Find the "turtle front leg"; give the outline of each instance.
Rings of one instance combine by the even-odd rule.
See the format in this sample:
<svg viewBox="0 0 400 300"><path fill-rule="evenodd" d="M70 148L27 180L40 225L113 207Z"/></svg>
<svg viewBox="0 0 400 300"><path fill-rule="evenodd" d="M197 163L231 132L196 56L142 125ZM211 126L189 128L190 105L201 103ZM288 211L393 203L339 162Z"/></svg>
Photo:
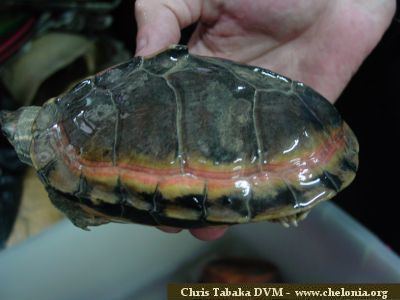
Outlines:
<svg viewBox="0 0 400 300"><path fill-rule="evenodd" d="M82 209L82 206L78 203L79 199L73 196L63 194L52 188L47 187L47 191L50 199L54 206L55 206L67 216L74 225L80 228L89 231L88 226L96 226L104 224L110 222L107 219L97 216L90 214Z"/></svg>
<svg viewBox="0 0 400 300"><path fill-rule="evenodd" d="M298 225L298 221L300 221L304 220L307 216L309 214L310 210L306 210L295 214L284 217L279 218L271 220L271 222L278 222L283 226L287 228L288 228L291 226L297 227Z"/></svg>

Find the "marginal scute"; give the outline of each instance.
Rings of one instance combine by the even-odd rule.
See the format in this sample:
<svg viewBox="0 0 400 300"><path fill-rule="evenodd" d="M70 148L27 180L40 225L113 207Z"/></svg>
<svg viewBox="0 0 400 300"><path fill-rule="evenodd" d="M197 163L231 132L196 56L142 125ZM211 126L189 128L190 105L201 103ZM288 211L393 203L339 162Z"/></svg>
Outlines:
<svg viewBox="0 0 400 300"><path fill-rule="evenodd" d="M58 105L59 111L64 112L68 111L69 107L73 102L73 101L77 99L81 99L91 92L94 86L93 83L93 79L91 78L87 78L74 86L69 92L65 93L56 99L55 102Z"/></svg>
<svg viewBox="0 0 400 300"><path fill-rule="evenodd" d="M173 219L175 223L180 220L187 220L201 223L204 217L204 203L206 199L205 190L205 182L192 176L184 176L176 175L163 178L158 184L154 196L154 200L156 208L153 213L157 217L160 222L161 218L164 222L168 219Z"/></svg>
<svg viewBox="0 0 400 300"><path fill-rule="evenodd" d="M60 119L60 112L56 104L56 100L53 98L44 104L39 112L37 117L33 125L33 131L38 133L46 130L50 128L57 123Z"/></svg>
<svg viewBox="0 0 400 300"><path fill-rule="evenodd" d="M64 133L69 143L74 147L77 154L81 160L97 162L113 162L116 125L118 115L118 111L113 101L112 96L109 92L99 89L94 89L83 98L71 99L68 108L64 115L64 119L61 123L62 128L66 131Z"/></svg>
<svg viewBox="0 0 400 300"><path fill-rule="evenodd" d="M91 199L93 203L98 204L107 203L111 204L120 205L121 203L121 198L119 194L114 192L114 187L110 185L100 185L98 181L94 181L96 182L92 182L92 189L90 193L90 199ZM111 181L111 184L116 184L116 181Z"/></svg>
<svg viewBox="0 0 400 300"><path fill-rule="evenodd" d="M230 220L231 223L244 223L249 222L251 215L249 203L253 195L252 194L251 183L244 179L239 179L235 180L232 180L228 182L222 182L217 180L209 181L207 187L207 198L206 207L207 215L206 220L213 222L220 222L225 219ZM224 185L223 189L220 185Z"/></svg>
<svg viewBox="0 0 400 300"><path fill-rule="evenodd" d="M249 66L237 63L227 60L223 60L215 58L205 58L205 60L211 64L219 66L232 73L240 80L246 81L246 82L254 87L259 90L270 90L289 91L292 84L292 80L286 77L265 69L259 67Z"/></svg>
<svg viewBox="0 0 400 300"><path fill-rule="evenodd" d="M105 89L109 89L114 88L122 83L127 80L130 75L139 69L141 65L143 60L139 57L136 57L127 62L126 62L105 70L95 76L94 84L98 87L104 88Z"/></svg>
<svg viewBox="0 0 400 300"><path fill-rule="evenodd" d="M57 155L52 146L57 147L54 144L54 135L48 130L41 131L37 131L35 135L31 144L31 154L33 165L35 169L40 170L48 165L58 159Z"/></svg>
<svg viewBox="0 0 400 300"><path fill-rule="evenodd" d="M71 170L60 158L51 164L49 169L46 170L47 181L51 187L61 192L71 194L79 188L79 178L80 174Z"/></svg>
<svg viewBox="0 0 400 300"><path fill-rule="evenodd" d="M185 65L188 54L187 48L179 47L172 47L155 56L149 57L143 61L143 68L148 71L154 74L162 75L168 72L178 64Z"/></svg>
<svg viewBox="0 0 400 300"><path fill-rule="evenodd" d="M154 215L160 220L161 218L166 219L168 218L180 220L179 219L185 220L196 221L200 222L202 215L202 205L203 200L201 195L187 195L183 198L177 198L172 201L163 197L161 193L157 193L154 200L155 202L155 206Z"/></svg>

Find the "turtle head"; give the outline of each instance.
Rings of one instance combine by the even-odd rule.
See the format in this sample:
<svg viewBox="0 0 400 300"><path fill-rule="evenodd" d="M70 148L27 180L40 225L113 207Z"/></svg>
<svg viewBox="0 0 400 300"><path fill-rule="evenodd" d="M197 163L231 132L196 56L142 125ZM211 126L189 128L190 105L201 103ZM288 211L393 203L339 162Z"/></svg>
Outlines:
<svg viewBox="0 0 400 300"><path fill-rule="evenodd" d="M0 111L0 123L3 134L4 134L15 149L17 153L20 160L25 163L32 165L32 162L30 156L30 147L32 139L32 126L39 112L40 107L34 106L28 107L23 107L15 111Z"/></svg>

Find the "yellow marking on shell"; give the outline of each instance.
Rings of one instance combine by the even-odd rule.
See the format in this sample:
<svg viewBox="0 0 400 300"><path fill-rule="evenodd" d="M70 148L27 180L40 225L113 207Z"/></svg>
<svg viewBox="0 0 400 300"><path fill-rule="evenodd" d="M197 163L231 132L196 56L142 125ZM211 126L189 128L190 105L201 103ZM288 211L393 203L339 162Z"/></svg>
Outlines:
<svg viewBox="0 0 400 300"><path fill-rule="evenodd" d="M140 199L136 197L128 196L127 200L126 198L128 204L133 207L137 209L147 211L151 209L153 205Z"/></svg>
<svg viewBox="0 0 400 300"><path fill-rule="evenodd" d="M97 168L83 167L82 170L82 174L87 178L90 183L105 187L111 189L117 186L118 180L118 169L112 167L102 168Z"/></svg>
<svg viewBox="0 0 400 300"><path fill-rule="evenodd" d="M91 201L95 204L107 203L114 204L118 204L120 201L119 197L115 193L112 189L108 189L97 185L90 191L90 195Z"/></svg>
<svg viewBox="0 0 400 300"><path fill-rule="evenodd" d="M282 207L276 208L274 208L258 214L252 218L253 223L254 222L258 222L276 219L302 212L302 211L307 210L314 206L313 204L305 209L303 208L295 209L290 205Z"/></svg>
<svg viewBox="0 0 400 300"><path fill-rule="evenodd" d="M190 209L185 208L175 205L170 204L163 210L163 214L168 217L177 219L186 220L197 220L200 218L201 212Z"/></svg>
<svg viewBox="0 0 400 300"><path fill-rule="evenodd" d="M208 201L212 201L220 198L226 196L234 194L238 192L236 189L235 184L235 180L210 180L209 182L208 180L207 191L207 197Z"/></svg>
<svg viewBox="0 0 400 300"><path fill-rule="evenodd" d="M140 172L135 172L126 170L122 170L120 176L121 183L126 187L136 192L141 193L146 193L150 194L155 192L157 185L159 181L159 177L153 175Z"/></svg>
<svg viewBox="0 0 400 300"><path fill-rule="evenodd" d="M285 187L285 182L281 178L276 176L276 174L273 176L266 173L261 173L248 178L251 185L253 198L267 198L277 195L277 190L281 189Z"/></svg>
<svg viewBox="0 0 400 300"><path fill-rule="evenodd" d="M129 157L123 157L119 158L118 163L119 166L128 166L126 167L133 166L139 167L150 168L156 170L170 170L168 169L176 170L177 174L179 173L179 161L174 154L169 155L169 156L162 160L156 160L152 157L147 156L142 154L138 154L133 151Z"/></svg>
<svg viewBox="0 0 400 300"><path fill-rule="evenodd" d="M118 167L108 166L94 163L89 166L82 162L84 174L92 186L96 186L92 193L93 202L99 199L105 202L114 203L118 200L112 189L117 186L118 174L120 174L121 184L133 194L128 197L128 203L138 209L147 210L151 208L150 204L135 197L134 193L144 193L151 194L155 192L157 185L164 198L172 199L193 194L204 194L204 180L208 180L207 191L207 201L212 202L224 196L243 196L243 188L237 185L238 181L248 182L253 198L273 198L280 189L284 189L286 184L279 176L284 176L290 185L299 186L299 181L296 162L290 165L290 155L275 156L275 162L277 166L277 172L269 171L265 175L256 171L252 174L255 164L221 164L217 165L212 162L192 157L187 166L192 167L200 172L210 172L213 177L206 175L202 179L194 177L178 175L180 170L178 160L170 162L166 160L161 162L152 160L148 157L144 156L135 157L135 166L130 159L120 160ZM339 172L339 177L351 182L350 172L340 172L339 161L343 155L349 155L343 151L343 147L332 148L333 155L325 160L313 163L309 162L309 167L314 178L321 175L323 170L331 171L335 174ZM209 208L207 217L208 221L223 222L227 221L242 223L249 221L247 216L242 215L215 202L215 205ZM79 170L79 161L76 165L71 162L69 172L59 167L53 172L57 173L51 180L59 185L66 183L65 192L76 191L79 177L75 171ZM165 208L164 213L169 217L195 220L199 218L199 212L172 203ZM255 216L254 220L259 221L295 213L300 210L295 210L292 205L281 207L276 210L269 210ZM311 199L323 191L320 186L310 191L306 191L305 197ZM292 159L298 158L307 161L309 153L294 151ZM327 192L323 199L331 197L335 192ZM324 159L325 155L321 152L316 158ZM246 170L250 172L249 176L242 175ZM77 156L69 155L68 157L72 160ZM287 174L279 174L283 170ZM127 168L123 169L125 163ZM135 168L140 170L131 170Z"/></svg>
<svg viewBox="0 0 400 300"><path fill-rule="evenodd" d="M167 199L172 199L182 197L188 195L204 195L205 181L192 176L186 176L178 175L174 176L167 177L159 183L159 190L163 197Z"/></svg>
<svg viewBox="0 0 400 300"><path fill-rule="evenodd" d="M224 207L223 207L212 206L207 209L207 215L206 217L207 221L224 223L224 222L228 221L232 223L245 223L249 222L249 218L246 216L244 216L231 209Z"/></svg>

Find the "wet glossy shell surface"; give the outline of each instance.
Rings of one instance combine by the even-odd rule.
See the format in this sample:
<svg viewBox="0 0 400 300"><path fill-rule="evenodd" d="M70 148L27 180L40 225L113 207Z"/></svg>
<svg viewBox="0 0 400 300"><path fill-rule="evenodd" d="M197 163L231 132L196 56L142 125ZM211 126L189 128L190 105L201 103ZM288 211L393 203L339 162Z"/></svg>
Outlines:
<svg viewBox="0 0 400 300"><path fill-rule="evenodd" d="M74 204L76 208L100 222L115 221L129 221L152 225L159 224L182 227L199 227L218 224L231 224L276 219L301 213L323 200L329 199L349 184L354 177L358 162L358 146L355 136L332 105L315 91L303 84L261 68L237 64L226 60L190 55L185 47L176 46L149 58L137 57L83 81L67 93L46 103L40 111L33 128L34 139L30 149L33 163L43 181L53 194ZM79 214L72 213L72 218L79 218Z"/></svg>

